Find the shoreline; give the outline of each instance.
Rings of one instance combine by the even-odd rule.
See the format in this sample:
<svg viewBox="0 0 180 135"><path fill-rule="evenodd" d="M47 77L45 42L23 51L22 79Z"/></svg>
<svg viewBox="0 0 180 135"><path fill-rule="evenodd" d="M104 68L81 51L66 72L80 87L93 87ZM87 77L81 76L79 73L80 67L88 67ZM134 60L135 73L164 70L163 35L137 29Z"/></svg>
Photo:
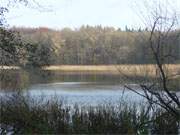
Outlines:
<svg viewBox="0 0 180 135"><path fill-rule="evenodd" d="M137 76L156 76L157 74L156 64L138 64L140 65L134 64L122 64L120 65L57 65L45 66L41 68L42 70L47 71L58 71L62 72L79 73L89 73L106 74L121 74ZM169 70L168 71L168 74L175 75L178 77L180 76L180 64L168 64L170 65L165 65L165 69ZM0 70L21 70L21 68L17 66L0 66Z"/></svg>

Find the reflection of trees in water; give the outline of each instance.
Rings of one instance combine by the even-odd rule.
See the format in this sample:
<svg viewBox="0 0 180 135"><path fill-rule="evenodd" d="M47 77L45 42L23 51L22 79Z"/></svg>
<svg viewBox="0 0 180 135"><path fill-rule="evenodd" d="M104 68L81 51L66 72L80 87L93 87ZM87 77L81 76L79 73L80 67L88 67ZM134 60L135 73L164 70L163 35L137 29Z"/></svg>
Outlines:
<svg viewBox="0 0 180 135"><path fill-rule="evenodd" d="M8 90L20 90L28 88L28 87L33 84L44 83L65 82L102 82L109 83L107 82L114 83L119 83L122 78L118 75L101 74L89 73L78 73L55 71L50 71L38 70L32 69L34 70L3 70L3 72L1 72L0 81L1 89Z"/></svg>
<svg viewBox="0 0 180 135"><path fill-rule="evenodd" d="M40 70L36 69L32 69L30 70L3 70L3 72L1 72L0 81L1 89L8 90L20 90L27 89L30 85L42 83L46 83L65 82L91 82L107 84L113 84L122 83L120 84L128 83L136 83L137 78L133 80L131 76L131 80L123 79L125 78L119 75L109 74L102 74L87 72L70 72L54 71ZM139 78L138 81L141 80L142 80L143 82L144 78Z"/></svg>
<svg viewBox="0 0 180 135"><path fill-rule="evenodd" d="M39 69L31 69L26 71L29 73L29 79L31 84L43 83L47 83L51 81L54 75L54 73L50 71L46 71Z"/></svg>
<svg viewBox="0 0 180 135"><path fill-rule="evenodd" d="M122 79L119 75L103 74L94 73L88 72L68 72L56 71L34 70L30 70L32 71L28 71L30 76L30 82L33 84L42 83L46 83L63 82L112 82L120 82L120 79Z"/></svg>
<svg viewBox="0 0 180 135"><path fill-rule="evenodd" d="M66 82L91 82L107 84L115 84L134 83L138 83L137 80L139 81L143 81L144 79L143 77L139 77L138 80L136 76L135 78L131 77L129 78L132 78L128 80L128 79L122 76L113 74L102 74L87 72L69 72L55 71L51 71L36 69L32 69L28 70L2 70L4 71L0 73L0 88L6 90L10 90L14 91L15 90L22 90L28 88L30 85L42 83L47 83Z"/></svg>
<svg viewBox="0 0 180 135"><path fill-rule="evenodd" d="M3 70L3 72L1 72L0 85L1 91L2 89L5 90L21 90L26 89L29 85L29 76L28 72L24 71L16 70Z"/></svg>

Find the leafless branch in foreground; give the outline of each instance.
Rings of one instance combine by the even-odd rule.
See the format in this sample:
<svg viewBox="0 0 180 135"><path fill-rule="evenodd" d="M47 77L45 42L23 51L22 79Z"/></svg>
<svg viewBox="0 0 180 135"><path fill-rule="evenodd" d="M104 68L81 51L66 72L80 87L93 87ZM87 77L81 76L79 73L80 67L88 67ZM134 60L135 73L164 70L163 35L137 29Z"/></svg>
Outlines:
<svg viewBox="0 0 180 135"><path fill-rule="evenodd" d="M145 25L147 25L149 33L148 47L150 48L155 64L156 71L156 75L155 77L157 81L158 82L154 82L151 84L139 84L140 87L143 92L142 93L138 92L138 90L127 85L125 87L130 90L147 99L150 105L154 104L159 106L164 109L168 112L170 113L178 119L180 119L180 96L176 93L179 93L177 91L173 91L173 89L170 85L172 80L171 81L172 74L169 74L167 66L168 66L168 58L172 58L169 60L173 60L173 54L168 50L168 46L173 46L173 44L169 45L167 41L172 40L168 37L170 37L171 33L177 29L178 19L177 14L176 12L168 14L168 11L173 11L175 10L171 10L166 7L168 9L163 9L162 5L160 3L159 5L155 5L155 10L151 10L151 16L147 16L151 21L145 23ZM176 33L178 34L174 36L175 40L178 40L180 37L180 33ZM176 90L180 91L180 87L179 89L178 85ZM145 18L143 17L143 19L147 19Z"/></svg>

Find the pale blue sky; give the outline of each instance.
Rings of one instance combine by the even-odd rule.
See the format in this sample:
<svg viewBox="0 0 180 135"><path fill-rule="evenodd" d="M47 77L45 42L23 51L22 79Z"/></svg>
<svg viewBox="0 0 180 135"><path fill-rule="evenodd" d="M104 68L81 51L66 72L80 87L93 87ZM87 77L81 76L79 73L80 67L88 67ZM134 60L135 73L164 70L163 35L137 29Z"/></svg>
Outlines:
<svg viewBox="0 0 180 135"><path fill-rule="evenodd" d="M136 0L35 0L40 2L43 7L44 8L38 8L39 10L32 8L37 6L32 4L31 8L28 8L20 5L15 7L11 8L10 12L7 15L8 20L8 24L11 26L37 27L43 26L52 28L56 29L60 29L64 27L78 28L82 25L90 25L94 26L97 25L108 26L112 26L118 28L124 28L126 25L130 27L138 27L142 25L140 19L135 11L135 10L139 10L134 7L134 3L138 3L137 2ZM138 0L139 3L142 0Z"/></svg>

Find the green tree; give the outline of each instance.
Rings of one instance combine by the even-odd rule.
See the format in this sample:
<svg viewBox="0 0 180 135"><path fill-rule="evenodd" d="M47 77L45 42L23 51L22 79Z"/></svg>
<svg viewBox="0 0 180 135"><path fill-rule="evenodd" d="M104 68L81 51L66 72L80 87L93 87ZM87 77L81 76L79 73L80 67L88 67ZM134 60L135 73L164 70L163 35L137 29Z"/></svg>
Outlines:
<svg viewBox="0 0 180 135"><path fill-rule="evenodd" d="M24 52L25 53L23 49L24 47L24 45L21 40L19 34L10 30L6 30L2 28L0 28L0 59L1 59L0 61L0 65L16 65L14 64L18 65L22 63L21 62L23 61Z"/></svg>

